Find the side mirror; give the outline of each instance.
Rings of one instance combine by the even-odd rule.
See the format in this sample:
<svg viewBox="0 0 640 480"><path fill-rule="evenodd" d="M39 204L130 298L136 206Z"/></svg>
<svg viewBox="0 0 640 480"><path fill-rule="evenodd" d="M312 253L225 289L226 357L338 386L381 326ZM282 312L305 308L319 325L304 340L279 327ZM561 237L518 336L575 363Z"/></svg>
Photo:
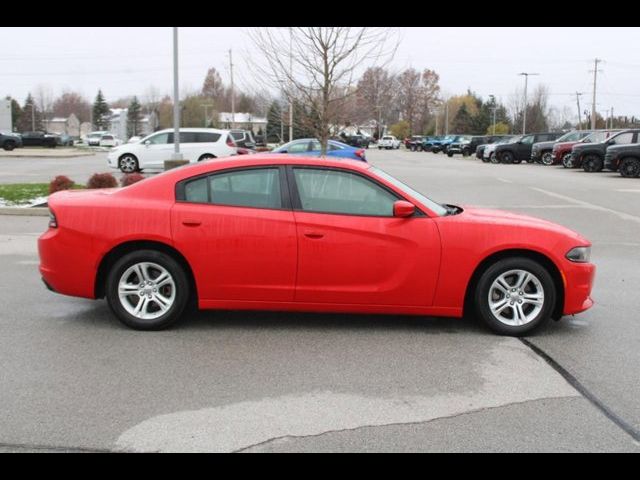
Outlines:
<svg viewBox="0 0 640 480"><path fill-rule="evenodd" d="M151 144L150 140L146 140L144 143L145 146L149 146Z"/></svg>
<svg viewBox="0 0 640 480"><path fill-rule="evenodd" d="M412 203L405 201L396 201L393 205L393 213L394 217L408 217L412 216L415 212L415 207Z"/></svg>

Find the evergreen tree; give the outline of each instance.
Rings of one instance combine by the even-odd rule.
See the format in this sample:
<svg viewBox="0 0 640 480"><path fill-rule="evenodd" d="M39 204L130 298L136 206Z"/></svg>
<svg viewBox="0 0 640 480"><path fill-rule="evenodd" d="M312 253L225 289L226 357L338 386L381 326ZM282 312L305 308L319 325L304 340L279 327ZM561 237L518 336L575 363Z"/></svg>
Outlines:
<svg viewBox="0 0 640 480"><path fill-rule="evenodd" d="M22 132L38 130L43 130L42 116L34 101L33 96L29 92L22 109L23 113L20 117L17 124L18 131Z"/></svg>
<svg viewBox="0 0 640 480"><path fill-rule="evenodd" d="M139 134L140 132L140 124L142 116L142 107L135 95L128 108L127 117L127 136L130 138Z"/></svg>
<svg viewBox="0 0 640 480"><path fill-rule="evenodd" d="M93 125L96 129L101 130L106 130L109 125L109 119L110 113L109 107L105 99L101 90L99 90L93 105Z"/></svg>
<svg viewBox="0 0 640 480"><path fill-rule="evenodd" d="M459 109L454 119L453 128L453 132L461 134L472 133L472 118L467 109L466 104L463 103Z"/></svg>
<svg viewBox="0 0 640 480"><path fill-rule="evenodd" d="M273 101L269 109L267 116L267 125L266 129L267 137L268 141L273 141L279 138L279 142L284 140L280 138L281 133L282 117L282 110L278 101Z"/></svg>

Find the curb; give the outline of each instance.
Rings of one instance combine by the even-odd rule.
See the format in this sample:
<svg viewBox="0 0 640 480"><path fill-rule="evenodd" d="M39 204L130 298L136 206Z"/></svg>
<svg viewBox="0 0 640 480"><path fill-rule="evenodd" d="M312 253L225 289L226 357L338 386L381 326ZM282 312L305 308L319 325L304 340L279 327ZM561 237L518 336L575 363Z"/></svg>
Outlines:
<svg viewBox="0 0 640 480"><path fill-rule="evenodd" d="M49 209L46 207L0 207L0 215L30 216L49 216Z"/></svg>

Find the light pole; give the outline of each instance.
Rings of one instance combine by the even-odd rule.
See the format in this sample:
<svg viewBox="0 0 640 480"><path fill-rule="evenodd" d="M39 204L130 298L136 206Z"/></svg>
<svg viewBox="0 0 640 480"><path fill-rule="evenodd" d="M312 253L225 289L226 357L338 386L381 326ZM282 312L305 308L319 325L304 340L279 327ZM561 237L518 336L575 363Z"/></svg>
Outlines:
<svg viewBox="0 0 640 480"><path fill-rule="evenodd" d="M174 160L182 160L182 156L180 152L179 134L180 118L179 92L178 65L178 27L173 27L173 43L174 89L174 99L173 97L174 105L173 111L174 135L174 152L172 158Z"/></svg>
<svg viewBox="0 0 640 480"><path fill-rule="evenodd" d="M524 72L517 74L520 76L525 76L524 100L523 121L522 135L526 133L526 124L527 102L527 92L528 76L533 75L540 75L537 73L531 73Z"/></svg>
<svg viewBox="0 0 640 480"><path fill-rule="evenodd" d="M289 141L293 141L293 114L292 83L293 71L292 40L293 35L292 31L292 27L289 27L290 41L290 46L289 53L290 57L289 72L289 87L290 91L289 98Z"/></svg>
<svg viewBox="0 0 640 480"><path fill-rule="evenodd" d="M497 106L495 100L495 96L492 94L488 96L491 98L493 105L492 109L493 117L493 127L492 131L494 136L495 136L496 126L496 114Z"/></svg>
<svg viewBox="0 0 640 480"><path fill-rule="evenodd" d="M204 127L206 128L208 125L208 112L207 108L215 106L212 104L203 104L202 103L201 108L204 108L205 112L204 117Z"/></svg>

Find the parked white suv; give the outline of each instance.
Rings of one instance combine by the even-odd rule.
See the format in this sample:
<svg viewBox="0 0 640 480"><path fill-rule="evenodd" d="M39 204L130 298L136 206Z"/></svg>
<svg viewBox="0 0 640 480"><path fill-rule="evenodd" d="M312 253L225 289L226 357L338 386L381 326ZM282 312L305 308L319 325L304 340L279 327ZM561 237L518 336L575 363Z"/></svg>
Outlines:
<svg viewBox="0 0 640 480"><path fill-rule="evenodd" d="M385 135L379 140L378 145L378 149L386 148L387 149L398 149L400 148L400 144L401 142L394 136L389 135Z"/></svg>
<svg viewBox="0 0 640 480"><path fill-rule="evenodd" d="M125 144L112 149L107 156L109 167L120 169L123 173L129 173L146 169L164 169L164 160L170 160L174 151L174 129L165 129L151 134L135 142ZM184 159L192 163L212 158L217 158L237 155L237 148L228 130L224 130L205 128L180 128L180 151Z"/></svg>

